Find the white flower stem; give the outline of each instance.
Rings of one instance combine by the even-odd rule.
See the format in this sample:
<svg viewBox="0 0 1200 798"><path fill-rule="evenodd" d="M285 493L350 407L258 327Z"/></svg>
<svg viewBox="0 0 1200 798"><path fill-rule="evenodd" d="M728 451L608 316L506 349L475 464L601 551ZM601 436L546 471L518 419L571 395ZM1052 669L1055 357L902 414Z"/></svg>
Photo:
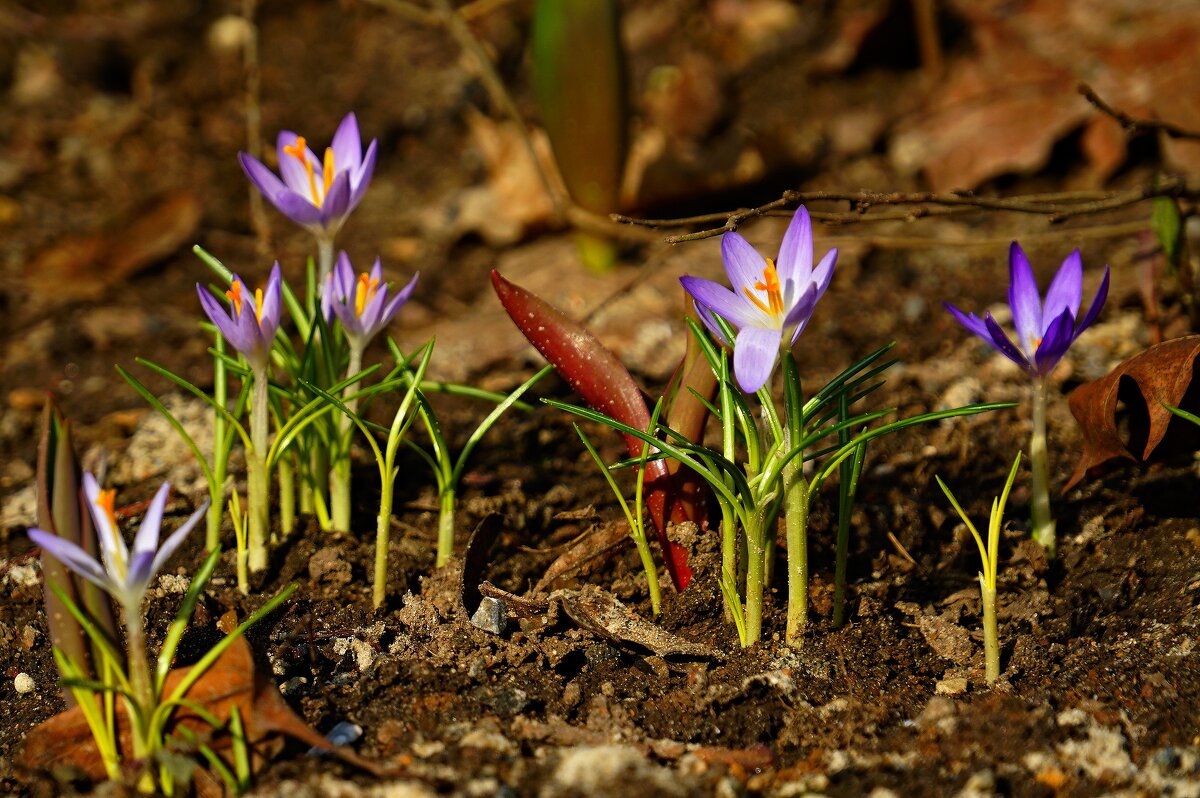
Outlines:
<svg viewBox="0 0 1200 798"><path fill-rule="evenodd" d="M1032 473L1032 497L1031 510L1034 540L1043 546L1048 556L1053 557L1056 551L1056 526L1051 514L1049 490L1049 472L1046 421L1046 411L1048 399L1048 393L1045 379L1039 378L1034 381L1032 408L1032 435L1030 447L1030 457Z"/></svg>
<svg viewBox="0 0 1200 798"><path fill-rule="evenodd" d="M332 270L334 255L334 240L332 236L322 236L317 238L318 250L318 276L317 287L318 293L325 286L328 276Z"/></svg>
<svg viewBox="0 0 1200 798"><path fill-rule="evenodd" d="M141 761L148 767L138 783L138 791L147 794L154 792L154 785L148 761L158 749L145 726L158 703L151 678L140 606L127 605L121 608L126 631L127 660L132 700L137 706L137 711L130 713L132 721L133 754L136 759Z"/></svg>

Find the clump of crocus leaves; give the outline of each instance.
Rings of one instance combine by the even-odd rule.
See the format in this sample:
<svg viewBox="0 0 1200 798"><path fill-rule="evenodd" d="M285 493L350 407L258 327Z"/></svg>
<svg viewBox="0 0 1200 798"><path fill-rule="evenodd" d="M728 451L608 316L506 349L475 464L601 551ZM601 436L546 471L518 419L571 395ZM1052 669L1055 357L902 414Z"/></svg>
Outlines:
<svg viewBox="0 0 1200 798"><path fill-rule="evenodd" d="M1110 270L1106 267L1100 287L1083 318L1078 317L1082 299L1082 257L1077 249L1063 261L1042 300L1030 262L1019 245L1013 241L1010 250L1009 304L1016 333L1015 343L988 312L982 320L973 313L966 314L947 302L946 307L961 324L1018 365L1032 380L1032 433L1030 447L1032 475L1032 497L1031 508L1033 536L1053 557L1056 547L1056 535L1049 497L1049 460L1047 444L1046 412L1048 400L1047 378L1080 334L1095 321L1107 297Z"/></svg>
<svg viewBox="0 0 1200 798"><path fill-rule="evenodd" d="M174 712L182 708L197 710L184 696L215 661L246 629L285 600L295 587L289 586L260 607L206 653L183 677L168 683L168 675L180 641L201 594L217 564L219 552L212 552L191 579L183 600L155 657L145 636L144 607L148 587L206 513L207 501L160 543L169 486L164 482L148 505L130 549L117 520L116 491L102 489L93 474L80 472L65 422L48 406L45 416L39 464L39 526L29 530L29 536L41 549L54 654L70 702L78 706L95 740L104 769L111 779L121 778L124 770L133 768L140 791L174 794L178 785L167 753L168 731ZM124 647L120 645L110 601L115 603L124 632ZM131 750L122 750L122 730L128 730ZM231 730L235 746L246 743L236 727Z"/></svg>
<svg viewBox="0 0 1200 798"><path fill-rule="evenodd" d="M807 211L800 207L785 234L777 261L764 258L738 233L726 233L721 251L732 290L709 280L685 276L682 283L694 299L699 322L690 321L690 333L708 373L701 378L694 368L683 368L672 400L687 394L717 420L721 434L720 448L703 445L704 417L693 413L676 416L688 420L686 433L672 426L671 412L650 416L640 398L595 351L575 352L576 330L548 336L543 312L527 300L513 301L513 287L493 276L510 316L597 410L548 400L551 404L624 433L632 459L613 466L646 468L651 463L672 460L708 487L719 510L722 545L721 591L742 645L751 645L762 637L763 603L775 550L777 519L784 519L788 564L787 642L797 642L808 622L808 572L807 543L809 508L827 478L840 474L837 608L844 608L844 561L849 517L867 445L874 439L911 425L1012 406L1008 404L980 404L923 414L872 426L894 412L888 409L860 411L850 409L883 385L877 378L894 362L884 360L891 343L867 355L805 400L794 348L833 276L837 251L828 252L814 267L811 223ZM669 542L664 542L664 555L674 578L681 568ZM662 541L666 514L651 510ZM782 401L778 400L771 382L780 373Z"/></svg>

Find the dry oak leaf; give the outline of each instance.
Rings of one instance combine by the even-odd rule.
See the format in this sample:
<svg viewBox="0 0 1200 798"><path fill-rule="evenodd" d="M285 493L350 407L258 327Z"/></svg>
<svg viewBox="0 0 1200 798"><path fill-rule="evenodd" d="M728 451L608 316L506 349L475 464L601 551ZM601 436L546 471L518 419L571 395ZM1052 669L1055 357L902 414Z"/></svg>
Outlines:
<svg viewBox="0 0 1200 798"><path fill-rule="evenodd" d="M1189 336L1155 345L1124 362L1104 377L1079 386L1068 397L1069 406L1083 435L1083 449L1079 462L1063 490L1068 490L1080 481L1088 470L1117 457L1145 463L1154 455L1160 456L1200 448L1200 428L1171 414L1163 405L1179 407L1194 413L1200 411L1200 394L1192 389L1195 360L1200 354L1200 336ZM1118 417L1118 407L1124 404L1124 424Z"/></svg>

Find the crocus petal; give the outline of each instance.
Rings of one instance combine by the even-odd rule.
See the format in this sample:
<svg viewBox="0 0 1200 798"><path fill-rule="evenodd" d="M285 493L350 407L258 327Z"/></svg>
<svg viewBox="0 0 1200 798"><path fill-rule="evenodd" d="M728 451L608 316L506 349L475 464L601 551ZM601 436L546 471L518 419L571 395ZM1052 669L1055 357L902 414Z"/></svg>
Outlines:
<svg viewBox="0 0 1200 798"><path fill-rule="evenodd" d="M1106 300L1109 288L1109 281L1110 275L1109 268L1106 264L1104 275L1101 284L1093 301L1086 314L1076 327L1072 338L1076 337L1093 323L1101 310Z"/></svg>
<svg viewBox="0 0 1200 798"><path fill-rule="evenodd" d="M150 576L158 572L180 546L195 527L208 508L210 502L206 499L197 510L174 532L162 543L154 557L150 570Z"/></svg>
<svg viewBox="0 0 1200 798"><path fill-rule="evenodd" d="M1009 302L1020 348L1031 355L1033 342L1042 336L1042 317L1041 300L1033 270L1025 254L1015 240L1010 246L1010 277Z"/></svg>
<svg viewBox="0 0 1200 798"><path fill-rule="evenodd" d="M800 206L794 215L783 237L776 266L786 303L790 297L794 297L809 281L812 273L813 241L811 222L808 212L804 206Z"/></svg>
<svg viewBox="0 0 1200 798"><path fill-rule="evenodd" d="M136 552L129 564L126 579L123 585L124 597L121 602L129 606L140 607L147 588L156 570L153 565L155 557L155 550Z"/></svg>
<svg viewBox="0 0 1200 798"><path fill-rule="evenodd" d="M333 231L340 227L350 209L350 172L338 172L325 196L320 211L320 215L323 226L327 229Z"/></svg>
<svg viewBox="0 0 1200 798"><path fill-rule="evenodd" d="M817 285L811 282L788 312L782 325L785 329L795 325L805 325L812 313L819 298Z"/></svg>
<svg viewBox="0 0 1200 798"><path fill-rule="evenodd" d="M289 188L315 205L316 201L312 189L314 183L321 184L322 162L306 145L304 156L313 167L312 180L303 162L285 148L293 149L300 137L292 131L281 131L277 138L277 152L280 174L284 182Z"/></svg>
<svg viewBox="0 0 1200 798"><path fill-rule="evenodd" d="M944 302L944 307L955 317L958 322L971 332L987 341L991 342L991 335L984 321L978 317L973 313L968 314L964 313L948 302Z"/></svg>
<svg viewBox="0 0 1200 798"><path fill-rule="evenodd" d="M376 163L377 151L377 140L373 139L368 146L361 165L352 176L352 187L351 208L357 207L370 183Z"/></svg>
<svg viewBox="0 0 1200 798"><path fill-rule="evenodd" d="M752 286L763 278L766 267L766 260L737 232L726 232L722 238L722 256L728 277L734 292L739 293L745 287Z"/></svg>
<svg viewBox="0 0 1200 798"><path fill-rule="evenodd" d="M277 260L273 265L266 288L263 294L262 306L257 321L260 328L261 338L269 348L274 338L280 322L282 299L282 277L279 264Z"/></svg>
<svg viewBox="0 0 1200 798"><path fill-rule="evenodd" d="M403 305L407 302L415 288L419 274L413 277L410 282L385 304L381 300L380 304L382 309L380 326L388 324L395 316Z"/></svg>
<svg viewBox="0 0 1200 798"><path fill-rule="evenodd" d="M1042 376L1048 375L1066 352L1073 340L1074 317L1070 310L1064 310L1058 317L1051 322L1045 335L1038 347L1035 356L1036 373Z"/></svg>
<svg viewBox="0 0 1200 798"><path fill-rule="evenodd" d="M837 248L833 248L826 253L813 272L811 280L816 287L816 299L818 300L822 297L831 281L836 263L838 252Z"/></svg>
<svg viewBox="0 0 1200 798"><path fill-rule="evenodd" d="M278 194L288 188L274 173L258 160L246 153L242 152L239 155L239 161L246 175L264 196L272 200Z"/></svg>
<svg viewBox="0 0 1200 798"><path fill-rule="evenodd" d="M693 306L699 318L704 325L714 336L718 340L728 345L730 343L716 321L714 313L706 306L693 299Z"/></svg>
<svg viewBox="0 0 1200 798"><path fill-rule="evenodd" d="M693 276L684 276L679 279L683 286L699 304L725 319L738 328L762 324L764 314L748 302L725 287L713 281Z"/></svg>
<svg viewBox="0 0 1200 798"><path fill-rule="evenodd" d="M358 170L361 165L362 151L361 139L355 113L350 112L340 123L332 139L331 148L333 153L335 169L339 171L345 170L352 173Z"/></svg>
<svg viewBox="0 0 1200 798"><path fill-rule="evenodd" d="M739 330L734 347L734 369L736 380L743 391L751 394L756 392L765 385L770 377L779 353L782 330L748 326Z"/></svg>
<svg viewBox="0 0 1200 798"><path fill-rule="evenodd" d="M1030 361L1011 341L1001 327L997 324L989 312L985 317L984 323L988 332L987 340L995 348L1027 372L1031 372L1033 367Z"/></svg>
<svg viewBox="0 0 1200 798"><path fill-rule="evenodd" d="M140 555L148 552L152 555L157 548L163 514L169 491L169 482L164 482L152 500L144 517L134 541L133 552L135 558Z"/></svg>
<svg viewBox="0 0 1200 798"><path fill-rule="evenodd" d="M124 540L119 531L113 527L109 515L99 505L101 490L94 476L89 471L83 474L83 487L89 510L93 519L97 538L106 567L115 561L126 562L128 558L128 551Z"/></svg>
<svg viewBox="0 0 1200 798"><path fill-rule="evenodd" d="M61 562L72 571L108 592L112 592L115 583L98 562L78 545L40 528L29 528L28 535L32 541Z"/></svg>
<svg viewBox="0 0 1200 798"><path fill-rule="evenodd" d="M304 196L288 189L268 198L280 212L297 224L310 227L321 223L323 211Z"/></svg>
<svg viewBox="0 0 1200 798"><path fill-rule="evenodd" d="M1073 319L1079 310L1082 293L1082 261L1079 249L1075 251L1065 259L1055 276L1047 292L1042 312L1042 328L1040 337L1045 337L1050 327L1064 311L1069 311Z"/></svg>

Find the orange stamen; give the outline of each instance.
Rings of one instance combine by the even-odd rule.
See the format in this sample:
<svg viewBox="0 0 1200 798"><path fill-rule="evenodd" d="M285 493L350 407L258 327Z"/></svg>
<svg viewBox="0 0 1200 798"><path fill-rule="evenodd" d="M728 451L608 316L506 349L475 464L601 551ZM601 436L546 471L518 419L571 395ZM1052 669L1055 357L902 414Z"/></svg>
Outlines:
<svg viewBox="0 0 1200 798"><path fill-rule="evenodd" d="M261 325L263 306L263 289L260 288L255 291L255 313L257 322Z"/></svg>
<svg viewBox="0 0 1200 798"><path fill-rule="evenodd" d="M241 316L243 299L242 292L242 285L240 281L234 280L230 289L226 291L226 295L231 301L235 310L235 315Z"/></svg>
<svg viewBox="0 0 1200 798"><path fill-rule="evenodd" d="M100 491L96 503L99 508L103 511L114 531L116 530L117 524L115 516L115 503L116 489L105 489Z"/></svg>
<svg viewBox="0 0 1200 798"><path fill-rule="evenodd" d="M767 265L763 273L763 279L754 284L754 290L767 292L767 304L747 286L742 289L745 296L764 312L771 316L778 316L783 312L784 306L781 291L781 287L775 266L771 260L767 259Z"/></svg>
<svg viewBox="0 0 1200 798"><path fill-rule="evenodd" d="M366 273L362 273L359 277L355 295L355 303L356 315L361 317L365 309L366 305L375 295L377 291L379 283L379 278L372 278Z"/></svg>
<svg viewBox="0 0 1200 798"><path fill-rule="evenodd" d="M298 136L294 145L284 145L283 151L301 162L307 174L312 201L318 208L323 204L323 193L318 193L313 164L307 156L306 141L304 137ZM331 157L327 153L327 158L331 161Z"/></svg>

